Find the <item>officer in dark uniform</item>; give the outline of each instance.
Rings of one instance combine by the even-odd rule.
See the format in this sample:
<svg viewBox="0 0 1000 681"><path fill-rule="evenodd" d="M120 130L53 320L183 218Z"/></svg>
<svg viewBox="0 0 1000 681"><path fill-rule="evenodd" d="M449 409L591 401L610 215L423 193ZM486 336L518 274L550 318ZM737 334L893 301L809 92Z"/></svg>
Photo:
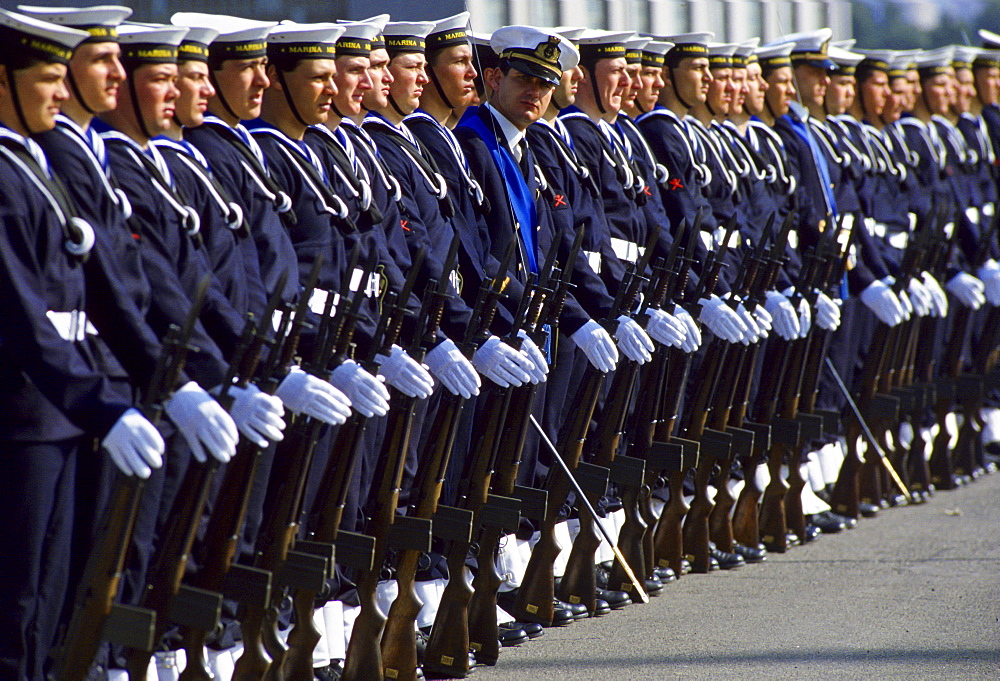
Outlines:
<svg viewBox="0 0 1000 681"><path fill-rule="evenodd" d="M55 125L54 110L69 96L63 81L72 50L90 34L4 11L0 13L3 109L0 152L4 228L0 231L3 292L2 342L4 420L2 453L4 472L0 493L8 517L0 533L0 543L9 559L0 588L0 670L6 678L40 680L46 678L46 665L64 604L72 586L68 582L73 524L74 490L77 466L98 466L92 457L77 458L78 449L88 436L101 438L103 448L124 474L145 477L162 462L163 439L144 417L111 391L107 377L98 372L82 342L87 331L86 284L82 263L95 243L93 228L73 213L71 197L53 177L43 152L26 136L50 131Z"/></svg>

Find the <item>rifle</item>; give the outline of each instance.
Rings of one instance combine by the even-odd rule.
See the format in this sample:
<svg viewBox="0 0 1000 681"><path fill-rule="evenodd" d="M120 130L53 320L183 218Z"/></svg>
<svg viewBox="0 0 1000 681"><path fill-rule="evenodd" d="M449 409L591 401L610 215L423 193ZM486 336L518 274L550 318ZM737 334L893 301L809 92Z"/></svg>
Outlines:
<svg viewBox="0 0 1000 681"><path fill-rule="evenodd" d="M81 681L87 676L102 640L107 639L135 648L153 649L157 612L144 608L135 608L114 603L123 565L144 485L142 478L117 473L112 498L99 526L96 542L87 560L83 578L77 591L74 610L59 647L53 651L53 677L59 681ZM188 352L199 350L190 344L190 339L201 312L210 279L207 275L200 282L183 326L171 325L167 334L140 408L145 417L155 425L162 417L164 403L173 393L182 374Z"/></svg>
<svg viewBox="0 0 1000 681"><path fill-rule="evenodd" d="M759 528L761 539L768 550L783 553L787 548L787 534L789 529L798 530L797 535L801 537L804 529L800 495L804 482L799 471L798 458L800 448L815 422L804 424L796 420L802 379L804 359L807 354L811 335L789 341L774 337L769 342L764 366L781 367L762 380L758 400L763 396L757 421L771 426L772 435L767 462L771 478L760 503ZM807 293L813 291L820 275L825 243L821 242L803 255L804 263L796 289L789 300L796 309ZM781 467L788 460L788 482L781 475ZM812 433L818 437L821 433Z"/></svg>
<svg viewBox="0 0 1000 681"><path fill-rule="evenodd" d="M718 387L726 356L731 353L730 344L719 337L711 341L701 364L697 384L699 389L688 413L685 439L701 442L699 461L695 474L695 495L684 518L683 531L684 550L691 563L693 572L708 573L710 560L708 519L714 504L708 495L708 485L716 459L728 459L729 451L725 433L713 432L706 429L712 398ZM715 280L722 267L735 224L735 216L727 226L723 243L718 249L713 267ZM745 270L746 262L745 258L740 269ZM742 279L742 270L736 280Z"/></svg>
<svg viewBox="0 0 1000 681"><path fill-rule="evenodd" d="M280 599L285 587L293 582L324 579L330 567L328 557L310 555L292 550L296 539L301 500L321 422L305 416L299 416L292 422L276 451L275 458L284 464L269 477L263 516L264 520L256 543L254 566L272 572L275 580L269 601L241 604L240 617L244 640L244 654L236 661L233 678L238 681L257 681L267 674L278 675L285 647L277 635L277 609L275 601ZM358 244L351 255L350 266L342 284L337 312L332 314L335 295L327 295L316 337L314 353L303 369L324 379L329 375L326 369L338 341L348 342L353 333L362 293L349 298L351 276L359 257ZM293 324L304 325L309 303L308 299L299 298ZM365 264L362 282L374 267L374 256L370 256ZM294 352L296 348L283 348L283 354Z"/></svg>
<svg viewBox="0 0 1000 681"><path fill-rule="evenodd" d="M743 459L741 463L744 473L744 486L735 504L731 521L727 520L734 540L745 546L757 548L760 543L760 534L758 521L760 497L764 492L756 486L755 473L770 449L771 428L768 422L759 423L746 421L750 389L761 345L757 344L749 349L737 390L737 400L730 415L729 424L737 428L746 427L754 431L753 449L750 456ZM775 240L766 261L767 265L763 280L762 293L773 288L780 269L786 260L785 251L795 212L789 212L783 223L780 235ZM710 518L710 532L715 540L721 533L716 529L719 522Z"/></svg>
<svg viewBox="0 0 1000 681"><path fill-rule="evenodd" d="M932 480L938 488L951 489L957 480L969 480L981 473L974 453L979 430L974 425L979 418L979 409L985 392L982 378L973 374L963 373L964 365L962 353L972 318L972 309L961 304L953 315L952 331L947 344L942 364L942 379L954 382L955 410L964 414L964 421L953 453L948 452L947 445L950 438L946 425L947 417L940 395L936 417L940 429L929 463ZM972 269L975 273L984 263L990 252L990 245L997 230L998 215L994 214L989 228L981 233L976 248L976 258L972 264ZM950 476L948 463L949 453L952 458Z"/></svg>
<svg viewBox="0 0 1000 681"><path fill-rule="evenodd" d="M627 471L630 475L616 476L625 513L625 522L618 540L618 548L625 559L625 563L615 560L608 583L624 585L634 602L642 602L642 595L629 578L628 571L634 570L643 575L647 574L642 542L646 524L639 511L639 495L641 491L644 466L629 450L629 459L619 459L619 466L612 472ZM616 369L601 415L597 420L598 427L590 455L592 464L611 469L625 433L625 424L640 369L637 362L626 359ZM583 602L591 613L596 606L596 592L595 555L600 545L600 536L595 534L595 520L581 508L579 533L573 544L559 590L560 599L569 603ZM661 307L671 294L675 278L673 271L686 227L683 223L671 246L665 263L661 257L653 267L654 276L649 295L644 300L635 318L644 329L648 322L647 309ZM599 496L591 490L588 497L580 500L581 506L585 500L593 506L599 501ZM652 365L643 371L653 370ZM636 409L642 408L637 402Z"/></svg>
<svg viewBox="0 0 1000 681"><path fill-rule="evenodd" d="M671 568L678 577L682 575L684 558L682 521L689 509L683 495L683 484L687 471L698 464L699 442L674 437L681 402L690 371L692 355L675 348L661 349L660 365L663 378L656 388L658 395L657 417L647 436L651 442L647 457L650 461L648 481L652 487L660 473L667 472L670 500L655 521L655 529L647 534L646 552L658 567ZM710 295L716 285L723 264L718 252L710 251L703 268L704 276L695 291L686 296L687 280L694 261L695 249L701 229L702 213L699 212L688 238L678 276L677 295L682 301L681 305L693 316L698 314L698 301L705 295ZM645 505L647 522L654 522L651 502ZM640 422L639 428L646 427Z"/></svg>
<svg viewBox="0 0 1000 681"><path fill-rule="evenodd" d="M464 578L465 564L472 538L453 538L447 542L444 553L450 577L444 591L425 651L424 671L428 673L454 678L464 678L468 673L468 652L470 648L470 602L474 592ZM483 522L483 511L487 504L498 434L506 404L504 397L509 391L487 382L479 395L486 405L483 418L477 420L488 428L476 439L477 445L471 450L464 463L457 506L473 513L472 526L474 530ZM469 357L487 339L515 252L516 242L512 240L495 277L483 280L477 300L477 307L482 306L481 318L474 315L463 343L463 352ZM499 647L494 643L493 657L489 658L486 649L477 650L477 659L487 664L496 663ZM529 297L525 296L515 318L514 333L520 327ZM492 572L499 585L500 578L490 566L482 565L480 571ZM496 627L494 610L493 628Z"/></svg>
<svg viewBox="0 0 1000 681"><path fill-rule="evenodd" d="M540 526L540 538L532 551L516 601L513 614L517 620L535 622L550 627L554 616L554 563L561 549L555 535L558 513L570 491L570 480L559 467L550 469L545 486L547 494L546 514ZM576 418L565 421L559 436L562 457L571 471L577 471L589 425L605 375L588 364L574 404L581 405ZM620 286L610 313L601 323L610 334L617 328L618 317L633 308L645 273L651 260L658 234L653 229L644 251L628 281ZM581 531L577 538L584 537L584 529L589 529L589 537L583 540L594 542L593 527L585 528L581 519Z"/></svg>
<svg viewBox="0 0 1000 681"><path fill-rule="evenodd" d="M472 513L439 504L457 430L466 400L461 396L444 391L430 432L435 433L419 456L418 474L414 484L416 494L407 511L407 517L429 521L436 536L464 541L471 539ZM424 547L415 548L401 545L395 561L395 577L398 587L397 596L389 609L381 639L382 667L386 678L415 680L417 676L416 621L423 604L415 592L416 575ZM466 357L471 359L477 346L473 326L479 323L486 297L479 296L461 348ZM447 280L449 271L447 264L442 280ZM490 322L495 311L495 307L490 313Z"/></svg>
<svg viewBox="0 0 1000 681"><path fill-rule="evenodd" d="M385 559L390 546L390 532L393 524L399 522L396 511L417 399L390 388L391 399L398 405L389 415L386 431L373 478L379 485L377 494L369 494L365 510L366 532L376 540L372 567L359 573L357 587L361 610L354 624L347 650L342 678L347 681L379 678L386 672L382 663L380 641L386 618L376 604L376 590ZM428 280L418 323L418 331L407 353L417 362L422 362L427 350L434 343L448 296L448 273L454 268L457 256L458 234L452 240L440 281ZM412 542L403 547L428 551L430 547L430 523L417 523L418 527L411 528L405 533Z"/></svg>
<svg viewBox="0 0 1000 681"><path fill-rule="evenodd" d="M221 608L221 595L215 590L181 585L198 528L220 463L212 455L203 463L191 461L170 511L171 522L160 544L140 601L140 606L153 610L157 615L154 638L158 640L166 630L168 621L204 631L215 629ZM256 370L264 344L264 340L275 310L280 303L286 276L283 272L275 291L270 298L266 314L259 322L249 313L236 349L222 383L219 401L227 409L232 406L228 388L238 379L240 387L246 387ZM151 651L133 647L125 651L126 665L130 678L143 679L152 656ZM199 650L196 659L202 658L205 654Z"/></svg>
<svg viewBox="0 0 1000 681"><path fill-rule="evenodd" d="M757 352L762 344L758 342L748 346L734 345L727 354L727 367L722 377L711 415L711 428L732 435L732 445L729 456L720 462L714 477L716 492L712 509L709 515L709 536L719 550L728 553L733 551L734 537L731 516L736 500L728 487L734 460L739 454L745 460L752 458L754 449L754 431L744 429L742 418L733 424L734 404L741 399L747 401L747 390L755 372ZM772 214L765 228L764 233L752 252L746 255L743 275L738 288L738 296L745 301L747 310L754 309L765 300L766 290L774 285L767 270L768 258L767 250L771 240L774 218ZM779 238L788 236L786 230Z"/></svg>
<svg viewBox="0 0 1000 681"><path fill-rule="evenodd" d="M306 536L311 545L336 545L348 542L357 548L359 567L371 567L370 553L362 548L369 548L363 535L341 531L340 526L351 481L361 453L362 434L367 423L368 418L356 412L340 427L332 449L339 455L330 457L323 472L318 495L309 514ZM303 585L294 590L293 606L297 619L288 636L288 649L284 656L281 670L283 677L292 681L311 681L313 674L313 651L321 638L313 623L313 612L319 591ZM408 313L407 303L414 288L425 257L425 251L422 246L413 259L405 281L399 292L388 291L383 302L383 310L374 338L379 340L379 346L361 365L372 374L378 370L373 358L379 354L388 355L399 338L404 320ZM346 360L349 346L341 342L332 363L336 365ZM349 550L338 553L338 563L348 565Z"/></svg>
<svg viewBox="0 0 1000 681"><path fill-rule="evenodd" d="M203 538L196 549L197 563L200 567L190 580L193 586L210 591L220 591L242 602L255 600L262 609L270 596L271 575L269 571L235 563L243 523L249 503L252 487L265 451L254 442L241 438L234 458L229 462ZM260 320L260 326L248 345L244 358L244 364L237 373L241 385L257 372L256 366L264 346L270 346L270 351L260 373L259 389L266 394L273 394L293 363L302 331L306 329L307 304L317 281L322 260L321 256L315 262L301 294L297 310L282 315L273 336L269 340L264 333L273 322L267 312ZM188 626L183 628L183 641L187 663L179 678L183 681L211 681L212 675L205 657L205 643L211 628ZM268 311L279 310L285 282L283 277L268 301ZM251 657L265 660L263 649L247 649Z"/></svg>

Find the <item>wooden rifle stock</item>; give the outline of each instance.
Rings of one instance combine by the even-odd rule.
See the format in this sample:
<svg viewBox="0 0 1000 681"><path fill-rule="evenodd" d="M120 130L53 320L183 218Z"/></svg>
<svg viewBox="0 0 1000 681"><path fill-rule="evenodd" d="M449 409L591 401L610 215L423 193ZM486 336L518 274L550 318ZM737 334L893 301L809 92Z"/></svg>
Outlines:
<svg viewBox="0 0 1000 681"><path fill-rule="evenodd" d="M392 399L398 407L389 413L386 431L373 479L379 483L376 495L369 494L365 515L367 519L366 532L376 540L372 567L359 573L357 587L361 608L353 628L347 650L342 679L360 681L381 677L384 672L381 654L381 638L386 619L376 603L376 590L389 547L389 531L395 520L404 467L413 425L413 420L417 399L391 388ZM456 235L451 244L441 281L429 280L418 324L422 328L408 352L415 361L422 362L439 329L447 297L448 277L457 256L458 239Z"/></svg>
<svg viewBox="0 0 1000 681"><path fill-rule="evenodd" d="M87 677L103 637L103 626L112 612L123 565L134 525L144 485L143 479L116 473L114 491L102 519L77 592L74 610L59 647L53 653L53 676L58 681L80 681ZM198 350L190 345L190 338L201 311L210 280L207 275L200 283L183 327L172 325L167 334L140 408L146 418L156 426L162 416L165 401L173 394L184 368L188 352ZM150 639L155 646L156 613L149 613Z"/></svg>

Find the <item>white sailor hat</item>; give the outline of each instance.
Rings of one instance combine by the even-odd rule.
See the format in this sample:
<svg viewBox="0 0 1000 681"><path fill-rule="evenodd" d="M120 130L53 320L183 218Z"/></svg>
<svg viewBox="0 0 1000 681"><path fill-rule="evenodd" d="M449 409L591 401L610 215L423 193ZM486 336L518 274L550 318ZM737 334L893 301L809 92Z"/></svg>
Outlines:
<svg viewBox="0 0 1000 681"><path fill-rule="evenodd" d="M514 69L553 84L558 84L564 71L572 70L579 62L579 52L569 41L556 34L546 32L534 27L526 26L506 26L493 32L490 43L493 50L498 56L501 63L505 61Z"/></svg>
<svg viewBox="0 0 1000 681"><path fill-rule="evenodd" d="M626 62L630 64L642 64L642 49L651 41L650 37L635 36L625 41L626 52L625 54Z"/></svg>
<svg viewBox="0 0 1000 681"><path fill-rule="evenodd" d="M336 58L337 42L344 32L344 25L326 22L322 23L281 23L269 32L267 42L267 51L268 59L277 62L280 68L303 59L332 59Z"/></svg>
<svg viewBox="0 0 1000 681"><path fill-rule="evenodd" d="M457 45L469 44L470 40L469 21L471 14L466 11L436 21L433 29L426 37L426 48L428 52Z"/></svg>
<svg viewBox="0 0 1000 681"><path fill-rule="evenodd" d="M709 68L732 68L733 64L733 56L738 46L736 43L718 43L712 42L707 45L708 51Z"/></svg>
<svg viewBox="0 0 1000 681"><path fill-rule="evenodd" d="M117 27L133 13L129 7L114 5L103 5L83 8L18 5L18 11L27 16L62 26L85 31L90 35L84 42L113 42L117 40Z"/></svg>
<svg viewBox="0 0 1000 681"><path fill-rule="evenodd" d="M843 50L852 51L857 41L853 38L842 40L836 41L832 41L831 45L839 48Z"/></svg>
<svg viewBox="0 0 1000 681"><path fill-rule="evenodd" d="M974 62L982 50L981 48L966 46L955 46L952 60L952 64L955 69L971 69Z"/></svg>
<svg viewBox="0 0 1000 681"><path fill-rule="evenodd" d="M908 71L916 68L915 57L919 50L900 50L894 52L890 60L890 65L888 73L890 79L903 77L905 78Z"/></svg>
<svg viewBox="0 0 1000 681"><path fill-rule="evenodd" d="M996 49L982 49L976 57L973 63L973 69L984 68L993 68L1000 67L1000 50Z"/></svg>
<svg viewBox="0 0 1000 681"><path fill-rule="evenodd" d="M35 59L50 63L67 64L74 50L89 34L84 31L66 27L24 15L0 9L0 63L17 68L22 64L26 64Z"/></svg>
<svg viewBox="0 0 1000 681"><path fill-rule="evenodd" d="M592 64L600 59L613 58L624 58L626 53L626 42L635 36L635 32L617 32L602 30L588 29L574 41L580 52L582 64Z"/></svg>
<svg viewBox="0 0 1000 681"><path fill-rule="evenodd" d="M426 49L426 37L434 28L435 22L389 22L384 27L382 32L386 48L391 58L400 54L411 53L424 53Z"/></svg>
<svg viewBox="0 0 1000 681"><path fill-rule="evenodd" d="M793 47L793 43L785 43L783 44L768 45L758 48L755 52L764 74L782 67L791 67L792 63L790 55Z"/></svg>
<svg viewBox="0 0 1000 681"><path fill-rule="evenodd" d="M642 54L642 66L661 67L665 65L665 55L674 47L674 43L662 40L651 40L643 47Z"/></svg>
<svg viewBox="0 0 1000 681"><path fill-rule="evenodd" d="M391 18L388 13L382 13L365 19L355 20L338 19L336 23L341 24L363 23L366 24L376 24L379 28L379 32L371 38L371 50L382 49L386 49L382 31Z"/></svg>
<svg viewBox="0 0 1000 681"><path fill-rule="evenodd" d="M121 46L121 60L126 69L131 70L143 64L176 63L178 58L178 48L188 32L188 27L168 25L125 23L119 27L119 42Z"/></svg>
<svg viewBox="0 0 1000 681"><path fill-rule="evenodd" d="M499 65L499 57L493 49L491 45L492 33L478 32L472 31L468 35L473 50L475 54L475 64L477 72L476 82L478 88L483 78L482 71L488 68L497 68Z"/></svg>
<svg viewBox="0 0 1000 681"><path fill-rule="evenodd" d="M732 59L734 68L745 68L754 56L754 52L759 44L759 38L755 37L746 41L739 43L734 51Z"/></svg>
<svg viewBox="0 0 1000 681"><path fill-rule="evenodd" d="M936 49L921 51L913 57L921 79L926 79L952 72L952 65L954 50L954 46L947 46Z"/></svg>
<svg viewBox="0 0 1000 681"><path fill-rule="evenodd" d="M207 27L190 27L178 49L178 61L195 61L208 62L210 51L210 46L220 32L216 29Z"/></svg>
<svg viewBox="0 0 1000 681"><path fill-rule="evenodd" d="M381 21L371 22L351 22L339 24L345 30L336 43L336 56L361 56L368 57L372 49L372 43L380 35L385 22Z"/></svg>
<svg viewBox="0 0 1000 681"><path fill-rule="evenodd" d="M267 55L267 35L278 22L257 21L234 16L191 12L177 12L171 18L171 23L176 26L213 28L218 31L218 35L211 45L209 52L209 60L215 69L224 61L231 59L258 59Z"/></svg>
<svg viewBox="0 0 1000 681"><path fill-rule="evenodd" d="M978 29L978 36L982 39L983 43L982 47L992 50L1000 49L1000 34L984 29Z"/></svg>
<svg viewBox="0 0 1000 681"><path fill-rule="evenodd" d="M550 29L546 29L563 37L572 42L574 42L588 30L584 27L558 26Z"/></svg>
<svg viewBox="0 0 1000 681"><path fill-rule="evenodd" d="M695 32L661 37L662 40L674 43L674 47L666 54L666 61L669 66L676 66L683 58L708 57L708 43L714 40L715 35L711 32Z"/></svg>
<svg viewBox="0 0 1000 681"><path fill-rule="evenodd" d="M835 65L834 75L851 76L855 75L857 65L865 59L865 55L840 48L834 45L829 45L829 56Z"/></svg>
<svg viewBox="0 0 1000 681"><path fill-rule="evenodd" d="M771 44L792 43L791 59L794 65L804 64L832 71L836 66L833 61L829 59L828 51L833 32L829 27L816 30L796 33L782 36Z"/></svg>
<svg viewBox="0 0 1000 681"><path fill-rule="evenodd" d="M889 72L897 55L897 51L880 49L876 50L872 49L859 49L855 51L863 55L862 63L866 69Z"/></svg>

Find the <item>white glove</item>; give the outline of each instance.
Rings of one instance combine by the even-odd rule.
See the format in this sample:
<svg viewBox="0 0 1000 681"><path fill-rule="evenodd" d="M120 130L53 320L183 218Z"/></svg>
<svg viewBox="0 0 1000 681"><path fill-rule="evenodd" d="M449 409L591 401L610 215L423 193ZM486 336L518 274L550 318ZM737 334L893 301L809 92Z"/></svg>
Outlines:
<svg viewBox="0 0 1000 681"><path fill-rule="evenodd" d="M737 305L736 312L740 319L747 326L747 331L740 337L740 342L746 345L757 342L761 338L762 332L759 327L752 314L741 303Z"/></svg>
<svg viewBox="0 0 1000 681"><path fill-rule="evenodd" d="M977 275L984 285L984 293L987 300L992 307L1000 306L1000 265L995 260L991 259L978 270Z"/></svg>
<svg viewBox="0 0 1000 681"><path fill-rule="evenodd" d="M758 304L751 312L756 323L762 334L761 338L766 338L773 327L773 319L769 312L765 308Z"/></svg>
<svg viewBox="0 0 1000 681"><path fill-rule="evenodd" d="M931 293L919 278L915 277L910 279L907 289L909 300L917 316L922 317L926 316L933 310L933 302Z"/></svg>
<svg viewBox="0 0 1000 681"><path fill-rule="evenodd" d="M948 313L948 302L946 293L939 283L929 272L925 271L921 276L923 283L930 293L933 303L933 307L932 314L937 317L946 317Z"/></svg>
<svg viewBox="0 0 1000 681"><path fill-rule="evenodd" d="M618 317L619 324L615 333L615 337L623 353L630 359L640 364L644 364L652 359L651 353L655 349L652 341L643 329L629 315L622 315Z"/></svg>
<svg viewBox="0 0 1000 681"><path fill-rule="evenodd" d="M686 328L686 337L681 347L685 353L690 353L695 351L700 347L702 340L701 329L690 314L684 309L679 306L676 306L673 313L674 317L682 321Z"/></svg>
<svg viewBox="0 0 1000 681"><path fill-rule="evenodd" d="M212 396L192 381L175 391L171 398L164 403L164 409L187 443L197 461L204 462L208 459L206 451L220 461L226 462L234 455L239 438L239 433L234 420Z"/></svg>
<svg viewBox="0 0 1000 681"><path fill-rule="evenodd" d="M818 292L816 303L816 311L815 320L817 325L821 328L830 331L835 331L839 326L841 322L841 312L840 305L823 292Z"/></svg>
<svg viewBox="0 0 1000 681"><path fill-rule="evenodd" d="M472 363L480 373L502 387L511 386L515 387L523 385L531 381L535 368L528 356L503 342L499 337L491 336L487 341L483 343L473 356Z"/></svg>
<svg viewBox="0 0 1000 681"><path fill-rule="evenodd" d="M533 370L529 372L531 375L533 384L545 382L549 369L547 360L544 354L537 346L524 330L518 330L518 337L522 338L521 352L527 356L534 366Z"/></svg>
<svg viewBox="0 0 1000 681"><path fill-rule="evenodd" d="M883 322L892 327L904 320L904 312L900 303L894 292L884 282L876 280L861 292L860 297L863 304L867 307Z"/></svg>
<svg viewBox="0 0 1000 681"><path fill-rule="evenodd" d="M569 337L585 354L595 368L604 373L614 370L617 364L619 357L617 348L610 334L597 322L593 320L589 320L579 329Z"/></svg>
<svg viewBox="0 0 1000 681"><path fill-rule="evenodd" d="M384 416L389 411L389 393L380 379L365 371L356 361L346 360L331 372L330 383L346 394L350 400L354 409L366 417Z"/></svg>
<svg viewBox="0 0 1000 681"><path fill-rule="evenodd" d="M419 399L427 399L433 391L433 379L426 369L408 355L404 349L397 345L393 345L389 356L379 354L375 356L375 361L379 366L378 375L384 379L385 383L395 388L406 395Z"/></svg>
<svg viewBox="0 0 1000 681"><path fill-rule="evenodd" d="M906 291L901 291L896 293L904 312L904 320L909 320L914 312L914 308Z"/></svg>
<svg viewBox="0 0 1000 681"><path fill-rule="evenodd" d="M131 408L123 413L105 436L101 444L119 470L126 475L148 478L153 468L161 468L165 445L160 433L138 410Z"/></svg>
<svg viewBox="0 0 1000 681"><path fill-rule="evenodd" d="M773 319L773 329L783 340L790 341L798 337L800 330L799 316L794 307L785 295L775 290L766 292L766 306Z"/></svg>
<svg viewBox="0 0 1000 681"><path fill-rule="evenodd" d="M808 334L811 328L812 322L812 312L807 300L801 298L799 304L799 326L800 324L799 338L805 338Z"/></svg>
<svg viewBox="0 0 1000 681"><path fill-rule="evenodd" d="M327 382L304 371L298 367L292 367L275 392L286 408L297 414L303 414L331 425L339 425L345 422L351 413L351 402L345 394Z"/></svg>
<svg viewBox="0 0 1000 681"><path fill-rule="evenodd" d="M233 398L230 413L240 432L251 441L264 448L271 442L282 441L285 424L283 419L284 407L280 398L262 392L251 383L245 388L230 386L229 393ZM216 458L222 459L215 453Z"/></svg>
<svg viewBox="0 0 1000 681"><path fill-rule="evenodd" d="M699 320L705 324L713 334L731 343L740 342L744 335L749 332L747 326L733 310L717 295L713 294L710 298L700 300L701 309Z"/></svg>
<svg viewBox="0 0 1000 681"><path fill-rule="evenodd" d="M687 327L685 322L661 309L647 308L646 313L650 318L645 329L648 335L662 344L679 348L683 347L687 337Z"/></svg>
<svg viewBox="0 0 1000 681"><path fill-rule="evenodd" d="M986 301L983 282L968 273L963 272L959 272L945 284L945 289L956 297L962 304L975 310L979 309Z"/></svg>
<svg viewBox="0 0 1000 681"><path fill-rule="evenodd" d="M431 371L452 394L468 399L478 394L481 384L478 374L475 368L462 353L455 343L448 338L427 353L425 363Z"/></svg>

